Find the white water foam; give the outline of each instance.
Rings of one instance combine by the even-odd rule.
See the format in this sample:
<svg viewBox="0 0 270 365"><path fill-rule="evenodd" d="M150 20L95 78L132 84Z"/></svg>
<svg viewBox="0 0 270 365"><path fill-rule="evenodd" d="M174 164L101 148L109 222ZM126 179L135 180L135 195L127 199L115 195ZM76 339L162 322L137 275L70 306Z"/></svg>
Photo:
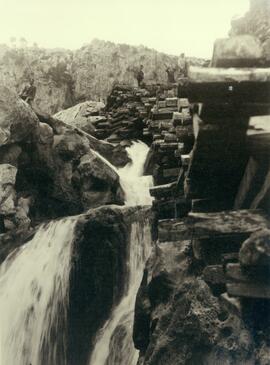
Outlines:
<svg viewBox="0 0 270 365"><path fill-rule="evenodd" d="M73 231L76 221L71 218L53 221L46 225L41 226L31 241L12 252L0 267L0 365L66 365L66 319L68 303L70 262L73 237Z"/></svg>
<svg viewBox="0 0 270 365"><path fill-rule="evenodd" d="M151 252L151 235L149 221L142 225L136 222L132 224L129 246L128 269L128 281L125 294L118 305L113 310L111 316L99 333L95 347L90 360L90 365L136 365L138 359L139 353L134 347L132 336L135 303L136 297L141 281L145 264Z"/></svg>
<svg viewBox="0 0 270 365"><path fill-rule="evenodd" d="M132 335L136 295L140 285L145 265L151 251L151 238L150 225L149 221L142 225L137 222L132 224L132 228L129 245L129 255L127 264L128 272L126 291L118 305L114 308L110 317L98 334L93 352L90 360L89 365L136 365L138 359L139 353L134 347ZM152 176L143 176L143 171L144 165L147 155L149 149L147 145L140 141L138 142L133 142L131 146L127 148L128 155L132 161L123 168L118 170L121 185L125 193L125 204L128 206L143 205L151 205L152 199L149 193L149 189L152 185Z"/></svg>

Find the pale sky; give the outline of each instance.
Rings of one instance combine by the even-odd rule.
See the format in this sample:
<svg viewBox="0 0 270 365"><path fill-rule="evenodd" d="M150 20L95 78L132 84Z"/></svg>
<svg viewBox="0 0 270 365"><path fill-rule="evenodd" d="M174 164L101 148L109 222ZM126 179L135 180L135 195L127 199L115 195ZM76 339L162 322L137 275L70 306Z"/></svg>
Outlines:
<svg viewBox="0 0 270 365"><path fill-rule="evenodd" d="M26 38L29 44L37 42L39 46L52 48L59 47L74 49L79 48L86 43L90 43L92 39L97 38L118 43L125 43L133 45L144 45L166 53L178 55L183 51L189 56L210 57L212 53L213 43L216 38L226 37L230 28L230 22L232 17L244 14L249 9L249 0L0 0L0 43L9 43L10 36Z"/></svg>

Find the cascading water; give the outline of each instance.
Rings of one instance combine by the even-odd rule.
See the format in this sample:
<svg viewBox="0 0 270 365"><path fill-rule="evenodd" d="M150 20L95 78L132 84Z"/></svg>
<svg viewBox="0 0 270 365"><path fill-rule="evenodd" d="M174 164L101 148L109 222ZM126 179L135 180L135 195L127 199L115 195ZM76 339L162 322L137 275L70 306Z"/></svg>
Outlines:
<svg viewBox="0 0 270 365"><path fill-rule="evenodd" d="M40 227L32 240L23 246L13 251L0 266L0 365L68 365L67 354L67 316L69 292L69 279L71 264L72 244L74 237L74 231L77 219L73 217L51 222ZM132 337L133 317L136 294L140 284L145 263L150 254L151 246L150 223L140 221L132 224L128 248L127 277L123 298L113 310L110 318L98 335L96 345L91 358L91 365L136 365L138 354L133 345ZM135 142L127 149L132 162L122 169L118 170L120 181L126 196L126 205L151 205L151 198L148 192L152 182L151 177L142 177L143 167L149 147L141 142Z"/></svg>
<svg viewBox="0 0 270 365"><path fill-rule="evenodd" d="M129 246L128 269L128 280L125 292L120 302L113 310L110 318L105 324L100 332L90 361L90 365L136 365L138 358L138 352L134 347L132 337L133 320L136 296L142 277L145 264L151 252L151 235L149 222L140 225L138 222L132 224Z"/></svg>
<svg viewBox="0 0 270 365"><path fill-rule="evenodd" d="M129 255L127 264L128 274L126 289L124 294L120 302L113 310L111 316L100 331L97 337L96 343L90 360L89 365L136 365L139 355L134 346L132 336L133 321L136 295L139 288L143 273L144 268L151 251L151 240L150 223L148 221L141 225L139 222L133 223L129 243ZM152 177L148 176L142 176L144 163L148 152L148 148L143 142L133 142L132 146L126 149L132 162L123 168L118 170L121 184L125 192L126 198L126 205L147 205L151 204L152 199L149 193L149 188L152 184Z"/></svg>
<svg viewBox="0 0 270 365"><path fill-rule="evenodd" d="M0 360L0 365L67 365L66 354L66 319L68 304L70 263L74 228L76 221L73 217L57 221L53 221L46 225L41 226L32 240L20 248L12 252L0 268Z"/></svg>
<svg viewBox="0 0 270 365"><path fill-rule="evenodd" d="M149 189L152 185L152 176L143 176L143 171L144 165L149 149L147 145L140 141L138 142L133 142L131 146L127 148L127 152L132 162L128 164L123 168L118 170L122 187L125 192L126 196L126 205L132 206L137 205L152 205L152 199L149 193Z"/></svg>

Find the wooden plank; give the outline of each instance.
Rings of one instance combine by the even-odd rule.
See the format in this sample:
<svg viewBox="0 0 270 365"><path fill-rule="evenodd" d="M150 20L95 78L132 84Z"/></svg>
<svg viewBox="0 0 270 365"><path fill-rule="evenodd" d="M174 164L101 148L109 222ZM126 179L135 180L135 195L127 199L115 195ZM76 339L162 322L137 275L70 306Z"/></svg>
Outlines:
<svg viewBox="0 0 270 365"><path fill-rule="evenodd" d="M270 280L269 273L259 274L254 270L254 268L244 271L242 269L240 264L238 263L229 263L226 267L226 281L229 282L234 281L240 283L246 283L253 284L257 285L264 284L270 285Z"/></svg>
<svg viewBox="0 0 270 365"><path fill-rule="evenodd" d="M264 183L261 189L253 201L251 205L251 209L261 208L265 208L268 211L270 207L270 199L269 201L270 193L270 167L266 176Z"/></svg>
<svg viewBox="0 0 270 365"><path fill-rule="evenodd" d="M250 235L249 233L234 233L232 234L225 234L210 236L212 235L201 237L193 237L192 242L193 252L196 259L201 260L209 264L214 264L219 263L224 261L224 255L237 255L238 258L238 253L240 249L242 244Z"/></svg>
<svg viewBox="0 0 270 365"><path fill-rule="evenodd" d="M248 194L252 188L252 182L253 182L259 167L258 163L254 158L250 157L248 163L246 167L245 172L239 187L235 200L234 205L234 209L240 209L246 206L244 204Z"/></svg>
<svg viewBox="0 0 270 365"><path fill-rule="evenodd" d="M181 160L182 166L188 166L190 162L190 158L191 159L189 154L185 154L187 155L182 154L181 156Z"/></svg>
<svg viewBox="0 0 270 365"><path fill-rule="evenodd" d="M251 233L255 231L260 228L261 229L268 228L269 224L269 219L263 211L259 210L239 210L237 211L223 211L216 213L189 213L190 223L193 227L194 233L195 236L200 237L212 235L230 234L237 233Z"/></svg>
<svg viewBox="0 0 270 365"><path fill-rule="evenodd" d="M175 220L174 219L164 220L160 220L158 224L158 238L160 242L169 241L181 241L187 239L191 239L192 235L192 233L189 228L186 224L186 221L184 217L183 219L179 219Z"/></svg>
<svg viewBox="0 0 270 365"><path fill-rule="evenodd" d="M266 83L270 82L270 68L218 68L210 67L206 68L195 66L190 66L188 70L188 78L189 82L194 84L211 83L222 83L231 85L233 83L247 82L256 83Z"/></svg>
<svg viewBox="0 0 270 365"><path fill-rule="evenodd" d="M174 195L176 186L176 182L172 182L172 183L156 186L153 187L149 189L150 193L151 196L155 197L159 197L169 195Z"/></svg>
<svg viewBox="0 0 270 365"><path fill-rule="evenodd" d="M264 299L270 299L270 285L260 284L256 284L236 283L227 283L226 286L228 294L235 297L253 298Z"/></svg>
<svg viewBox="0 0 270 365"><path fill-rule="evenodd" d="M178 168L164 169L163 171L163 175L165 178L170 177L178 177L180 169L179 166Z"/></svg>

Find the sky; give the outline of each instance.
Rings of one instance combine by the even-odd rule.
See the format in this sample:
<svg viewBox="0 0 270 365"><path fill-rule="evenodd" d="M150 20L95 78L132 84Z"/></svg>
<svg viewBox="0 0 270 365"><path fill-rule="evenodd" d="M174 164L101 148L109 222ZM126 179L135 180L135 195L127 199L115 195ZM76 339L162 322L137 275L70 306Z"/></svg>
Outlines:
<svg viewBox="0 0 270 365"><path fill-rule="evenodd" d="M178 55L183 52L189 56L203 57L210 58L212 53L213 45L216 38L226 37L230 28L230 22L233 17L242 15L249 9L249 0L0 0L0 43L9 43L12 36L18 39L24 37L30 46L35 42L41 47L53 48L58 47L76 49L96 38L119 43L126 43L132 45L143 45L170 54Z"/></svg>

